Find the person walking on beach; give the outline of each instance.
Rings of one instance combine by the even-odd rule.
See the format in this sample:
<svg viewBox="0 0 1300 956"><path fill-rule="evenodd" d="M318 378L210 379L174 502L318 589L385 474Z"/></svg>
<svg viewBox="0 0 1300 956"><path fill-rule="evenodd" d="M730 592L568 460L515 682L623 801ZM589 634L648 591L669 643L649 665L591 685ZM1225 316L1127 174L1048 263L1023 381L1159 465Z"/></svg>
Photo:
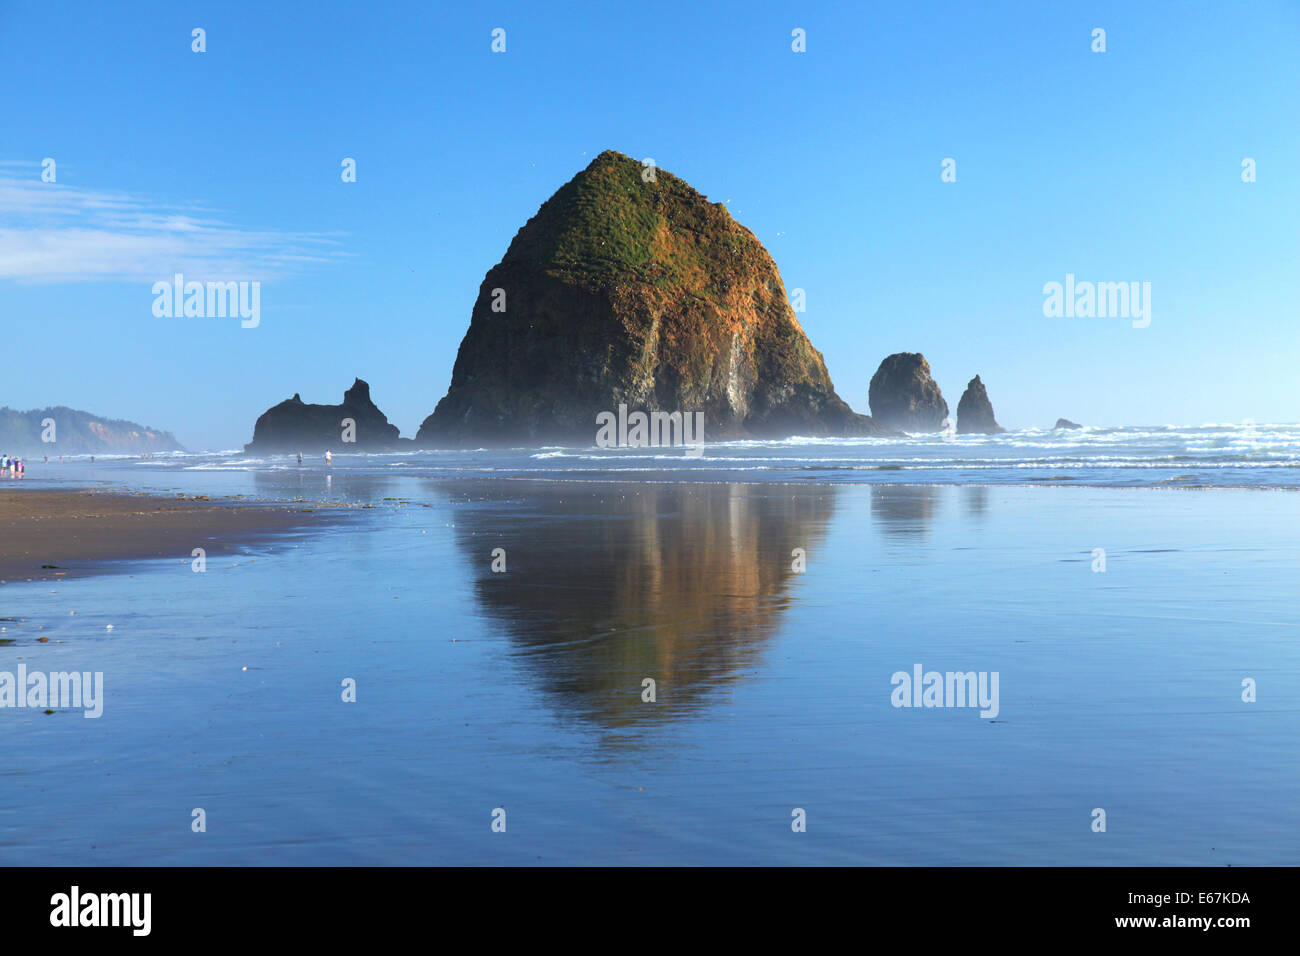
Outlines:
<svg viewBox="0 0 1300 956"><path fill-rule="evenodd" d="M301 465L303 460L302 452L298 452L297 455L297 461L299 465Z"/></svg>
<svg viewBox="0 0 1300 956"><path fill-rule="evenodd" d="M19 479L23 478L25 473L25 460L19 459L17 463L17 475Z"/></svg>
<svg viewBox="0 0 1300 956"><path fill-rule="evenodd" d="M325 458L327 466L332 465L332 451L328 450L325 454Z"/></svg>

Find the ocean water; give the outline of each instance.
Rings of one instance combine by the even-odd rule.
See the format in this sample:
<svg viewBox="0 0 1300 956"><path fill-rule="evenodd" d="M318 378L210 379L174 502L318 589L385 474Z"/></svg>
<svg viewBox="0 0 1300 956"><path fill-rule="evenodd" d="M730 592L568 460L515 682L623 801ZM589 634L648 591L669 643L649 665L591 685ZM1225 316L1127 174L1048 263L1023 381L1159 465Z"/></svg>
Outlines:
<svg viewBox="0 0 1300 956"><path fill-rule="evenodd" d="M329 473L438 478L532 477L559 480L605 480L615 476L641 480L875 482L942 484L1016 484L1050 482L1111 486L1300 487L1300 424L1258 424L1249 421L1238 424L1204 424L1195 426L1085 427L1075 430L1026 429L997 436L918 435L902 439L831 439L797 438L775 441L708 442L698 457L681 448L544 448L429 450L347 455L340 444ZM271 479L324 473L323 461L314 458L299 466L294 455L252 457L234 450L221 453L174 453L146 459L99 455L93 468L85 455L46 465L29 463L29 479L66 480L70 477L150 487L252 488L229 476L241 473L260 475L262 488L275 484ZM200 481L187 472L206 473Z"/></svg>
<svg viewBox="0 0 1300 956"><path fill-rule="evenodd" d="M673 450L540 449L336 456L334 464L204 454L32 464L27 485L84 485L360 503L342 522L190 568L189 553L88 579L0 585L0 669L103 671L103 717L0 708L0 864L1294 864L1300 861L1300 495L1296 495L1300 425L1103 430L895 442L726 443L692 460ZM925 670L998 674L997 708L896 706L895 676ZM191 830L194 808L205 810L206 833ZM342 701L343 681L356 681L356 702Z"/></svg>

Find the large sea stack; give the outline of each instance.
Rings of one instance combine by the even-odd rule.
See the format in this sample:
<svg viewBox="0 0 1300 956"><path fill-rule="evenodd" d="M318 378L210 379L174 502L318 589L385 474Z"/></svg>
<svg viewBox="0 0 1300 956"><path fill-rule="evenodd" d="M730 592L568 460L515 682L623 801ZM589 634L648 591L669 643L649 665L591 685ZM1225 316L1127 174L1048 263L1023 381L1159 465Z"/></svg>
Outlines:
<svg viewBox="0 0 1300 956"><path fill-rule="evenodd" d="M869 417L855 413L835 392L821 354L812 346L792 310L775 263L754 235L681 179L661 169L650 169L622 154L607 150L553 195L517 233L502 260L485 275L457 356L448 392L420 428L416 442L429 445L565 442L595 443L598 413L620 411L703 413L704 439L889 434Z"/></svg>
<svg viewBox="0 0 1300 956"><path fill-rule="evenodd" d="M327 451L380 450L393 447L398 443L399 431L373 403L367 382L357 378L345 393L342 405L306 404L298 394L270 408L257 419L252 442L245 446L245 452L269 453L294 452L316 455ZM344 442L346 431L345 419L350 419L354 425L354 443Z"/></svg>
<svg viewBox="0 0 1300 956"><path fill-rule="evenodd" d="M880 425L908 432L934 432L942 430L948 415L948 406L931 374L929 364L921 353L896 353L884 358L869 384L869 400L872 416Z"/></svg>
<svg viewBox="0 0 1300 956"><path fill-rule="evenodd" d="M957 433L962 434L999 434L1005 431L995 420L994 412L985 387L977 374L969 383L959 402L957 413Z"/></svg>

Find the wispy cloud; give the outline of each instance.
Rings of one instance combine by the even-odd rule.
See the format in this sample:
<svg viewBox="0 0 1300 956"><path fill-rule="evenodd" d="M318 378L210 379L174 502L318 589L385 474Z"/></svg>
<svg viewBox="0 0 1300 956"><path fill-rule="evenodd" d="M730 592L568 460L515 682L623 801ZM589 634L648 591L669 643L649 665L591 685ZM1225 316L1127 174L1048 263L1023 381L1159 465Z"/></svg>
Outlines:
<svg viewBox="0 0 1300 956"><path fill-rule="evenodd" d="M41 182L38 164L0 161L0 280L55 282L159 280L180 271L198 280L268 279L300 272L347 257L337 234L288 232L244 228L215 217L212 211L196 204L172 206L128 193Z"/></svg>

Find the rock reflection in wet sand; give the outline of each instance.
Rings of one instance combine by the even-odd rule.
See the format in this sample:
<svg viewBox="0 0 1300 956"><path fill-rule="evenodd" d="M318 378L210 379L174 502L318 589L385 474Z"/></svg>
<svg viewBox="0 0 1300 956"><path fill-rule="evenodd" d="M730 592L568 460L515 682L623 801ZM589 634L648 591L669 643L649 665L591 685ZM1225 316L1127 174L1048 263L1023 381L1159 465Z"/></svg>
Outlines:
<svg viewBox="0 0 1300 956"><path fill-rule="evenodd" d="M458 541L466 559L482 570L474 590L486 613L503 622L532 685L554 696L558 709L610 728L682 717L709 701L714 692L760 662L797 585L795 548L810 552L822 538L835 507L835 487L741 484L556 484L495 482L475 487L457 522ZM506 572L494 573L490 568L493 548L505 549ZM655 680L656 703L642 701L644 678ZM463 484L450 489L464 497Z"/></svg>

